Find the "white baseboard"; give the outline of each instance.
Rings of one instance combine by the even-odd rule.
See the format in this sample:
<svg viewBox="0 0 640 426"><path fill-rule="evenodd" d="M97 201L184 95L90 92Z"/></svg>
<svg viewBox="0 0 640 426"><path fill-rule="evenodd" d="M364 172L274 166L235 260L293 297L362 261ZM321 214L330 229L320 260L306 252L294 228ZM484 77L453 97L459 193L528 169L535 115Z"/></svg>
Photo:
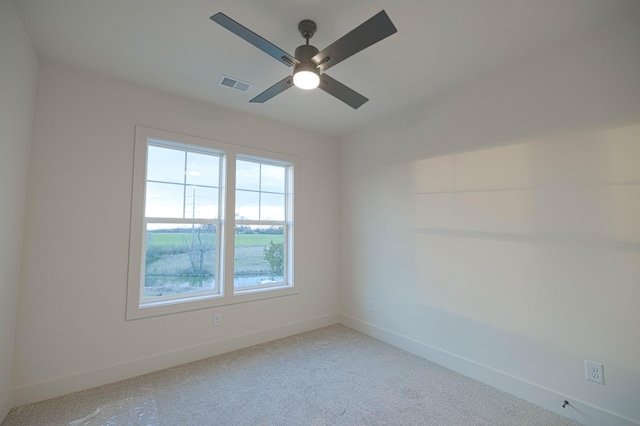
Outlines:
<svg viewBox="0 0 640 426"><path fill-rule="evenodd" d="M9 412L13 406L13 392L10 390L5 393L5 394L0 396L0 425L2 423Z"/></svg>
<svg viewBox="0 0 640 426"><path fill-rule="evenodd" d="M19 406L107 384L202 359L309 331L338 323L338 314L330 314L324 316L279 326L274 328L257 331L170 352L156 355L142 359L133 360L91 371L84 372L39 383L19 388L13 389L13 406Z"/></svg>
<svg viewBox="0 0 640 426"><path fill-rule="evenodd" d="M340 314L339 323L414 354L515 396L588 426L639 426L640 422L635 421L607 410L562 394L495 369L426 344L348 315ZM566 408L561 408L564 400L570 401Z"/></svg>

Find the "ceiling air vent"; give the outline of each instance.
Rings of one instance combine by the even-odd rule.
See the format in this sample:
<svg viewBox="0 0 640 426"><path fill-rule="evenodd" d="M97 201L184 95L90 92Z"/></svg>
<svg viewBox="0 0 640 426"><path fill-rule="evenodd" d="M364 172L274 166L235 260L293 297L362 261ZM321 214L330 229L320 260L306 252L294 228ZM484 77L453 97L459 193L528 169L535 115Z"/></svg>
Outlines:
<svg viewBox="0 0 640 426"><path fill-rule="evenodd" d="M226 75L221 75L221 76L218 82L219 86L225 87L236 90L242 92L246 92L251 88L252 84L234 78Z"/></svg>

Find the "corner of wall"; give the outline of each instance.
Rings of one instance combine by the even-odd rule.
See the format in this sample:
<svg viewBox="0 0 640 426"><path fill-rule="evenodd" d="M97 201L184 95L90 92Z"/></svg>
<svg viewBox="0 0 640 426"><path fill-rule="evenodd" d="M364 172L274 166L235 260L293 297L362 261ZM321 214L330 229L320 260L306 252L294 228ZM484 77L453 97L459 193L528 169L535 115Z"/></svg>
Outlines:
<svg viewBox="0 0 640 426"><path fill-rule="evenodd" d="M8 414L11 409L13 405L13 392L10 390L0 397L0 424L2 423Z"/></svg>
<svg viewBox="0 0 640 426"><path fill-rule="evenodd" d="M3 201L0 207L0 227L6 231L0 243L0 424L13 406L14 396L12 381L16 326L17 324L21 255L27 194L27 187L37 82L38 66L39 59L36 52L12 2L1 0L0 5L0 50L0 91L3 95L0 99L0 167L2 174L0 185L0 197Z"/></svg>

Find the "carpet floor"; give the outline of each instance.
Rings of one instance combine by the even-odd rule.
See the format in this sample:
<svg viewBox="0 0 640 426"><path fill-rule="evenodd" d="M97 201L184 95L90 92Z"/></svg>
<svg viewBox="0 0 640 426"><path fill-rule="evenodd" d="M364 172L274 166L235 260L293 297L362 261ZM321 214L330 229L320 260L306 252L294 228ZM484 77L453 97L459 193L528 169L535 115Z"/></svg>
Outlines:
<svg viewBox="0 0 640 426"><path fill-rule="evenodd" d="M15 408L9 414L1 426L38 425L92 426L97 425L313 425L510 425L543 425L574 426L578 423L343 326L335 325L81 392Z"/></svg>

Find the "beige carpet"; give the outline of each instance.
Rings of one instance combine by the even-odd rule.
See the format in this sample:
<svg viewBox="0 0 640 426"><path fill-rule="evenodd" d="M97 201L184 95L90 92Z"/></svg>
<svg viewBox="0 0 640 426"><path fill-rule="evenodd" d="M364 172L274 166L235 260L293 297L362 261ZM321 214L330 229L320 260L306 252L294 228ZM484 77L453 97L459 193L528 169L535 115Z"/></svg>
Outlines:
<svg viewBox="0 0 640 426"><path fill-rule="evenodd" d="M577 423L340 325L336 325L101 387L13 409L1 426L30 425L146 425L493 425L579 425Z"/></svg>

